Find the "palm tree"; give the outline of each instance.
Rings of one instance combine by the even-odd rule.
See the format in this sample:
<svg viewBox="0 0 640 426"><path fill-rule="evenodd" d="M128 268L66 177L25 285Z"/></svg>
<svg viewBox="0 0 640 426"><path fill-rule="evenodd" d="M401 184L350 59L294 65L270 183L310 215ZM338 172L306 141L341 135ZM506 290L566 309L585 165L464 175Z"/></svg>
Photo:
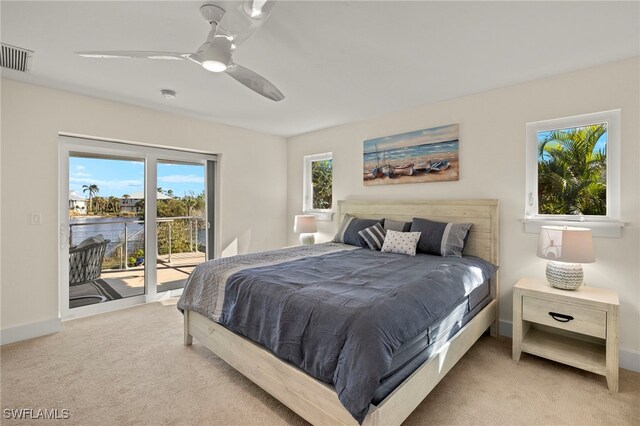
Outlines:
<svg viewBox="0 0 640 426"><path fill-rule="evenodd" d="M119 211L120 204L118 198L114 196L110 196L108 199L109 203L109 209L113 212L111 213L117 214Z"/></svg>
<svg viewBox="0 0 640 426"><path fill-rule="evenodd" d="M606 123L570 129L557 130L550 132L538 145L538 187L539 213L543 214L566 215L606 215L606 149L596 150L596 145L601 137L607 132Z"/></svg>
<svg viewBox="0 0 640 426"><path fill-rule="evenodd" d="M99 189L97 185L96 184L92 184L90 185L83 185L83 193L87 193L88 191L89 197L89 210L91 213L92 209L92 200L95 195L99 193Z"/></svg>

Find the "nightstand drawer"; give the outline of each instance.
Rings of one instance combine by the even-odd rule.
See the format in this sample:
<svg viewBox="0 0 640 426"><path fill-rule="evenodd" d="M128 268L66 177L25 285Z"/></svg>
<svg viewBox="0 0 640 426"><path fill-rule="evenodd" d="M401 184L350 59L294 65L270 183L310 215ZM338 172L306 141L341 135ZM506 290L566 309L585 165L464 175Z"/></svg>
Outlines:
<svg viewBox="0 0 640 426"><path fill-rule="evenodd" d="M563 303L536 298L535 297L523 296L522 301L522 320L533 322L578 333L584 334L601 338L606 338L606 311L585 308Z"/></svg>

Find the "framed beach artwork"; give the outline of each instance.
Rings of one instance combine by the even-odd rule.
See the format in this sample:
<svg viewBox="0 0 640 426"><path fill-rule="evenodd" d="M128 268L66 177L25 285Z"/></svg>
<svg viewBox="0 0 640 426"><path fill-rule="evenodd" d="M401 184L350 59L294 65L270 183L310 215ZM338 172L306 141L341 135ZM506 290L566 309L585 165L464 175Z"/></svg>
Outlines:
<svg viewBox="0 0 640 426"><path fill-rule="evenodd" d="M459 179L459 124L453 124L363 141L363 179L364 185L377 185L426 182L452 181Z"/></svg>

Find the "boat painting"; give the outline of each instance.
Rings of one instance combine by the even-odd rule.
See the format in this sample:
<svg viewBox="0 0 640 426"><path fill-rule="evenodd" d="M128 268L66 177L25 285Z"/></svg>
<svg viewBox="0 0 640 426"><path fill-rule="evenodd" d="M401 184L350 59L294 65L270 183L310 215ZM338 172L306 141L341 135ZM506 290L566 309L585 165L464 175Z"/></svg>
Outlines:
<svg viewBox="0 0 640 426"><path fill-rule="evenodd" d="M363 182L366 186L375 185L446 181L459 180L459 124L453 124L363 141Z"/></svg>

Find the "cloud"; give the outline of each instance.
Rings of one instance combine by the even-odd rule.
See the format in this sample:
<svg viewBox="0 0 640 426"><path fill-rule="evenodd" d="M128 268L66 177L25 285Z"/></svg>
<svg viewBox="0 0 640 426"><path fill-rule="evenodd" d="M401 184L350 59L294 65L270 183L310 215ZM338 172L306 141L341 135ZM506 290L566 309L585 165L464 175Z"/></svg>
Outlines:
<svg viewBox="0 0 640 426"><path fill-rule="evenodd" d="M71 184L89 184L87 185L96 184L101 192L107 193L119 191L142 190L144 183L140 180L102 180L83 177L73 177L73 176L68 179Z"/></svg>
<svg viewBox="0 0 640 426"><path fill-rule="evenodd" d="M167 183L200 183L200 184L204 183L204 177L191 174L192 175L171 175L158 177L158 182Z"/></svg>
<svg viewBox="0 0 640 426"><path fill-rule="evenodd" d="M453 124L438 127L389 136L368 140L364 140L364 152L367 153L375 152L379 149L381 151L396 149L411 146L449 141L454 140L458 140L459 124Z"/></svg>
<svg viewBox="0 0 640 426"><path fill-rule="evenodd" d="M85 166L81 165L76 165L76 169L79 170L84 170L85 168Z"/></svg>
<svg viewBox="0 0 640 426"><path fill-rule="evenodd" d="M81 172L75 172L74 175L78 177L90 177L91 175L92 174Z"/></svg>

